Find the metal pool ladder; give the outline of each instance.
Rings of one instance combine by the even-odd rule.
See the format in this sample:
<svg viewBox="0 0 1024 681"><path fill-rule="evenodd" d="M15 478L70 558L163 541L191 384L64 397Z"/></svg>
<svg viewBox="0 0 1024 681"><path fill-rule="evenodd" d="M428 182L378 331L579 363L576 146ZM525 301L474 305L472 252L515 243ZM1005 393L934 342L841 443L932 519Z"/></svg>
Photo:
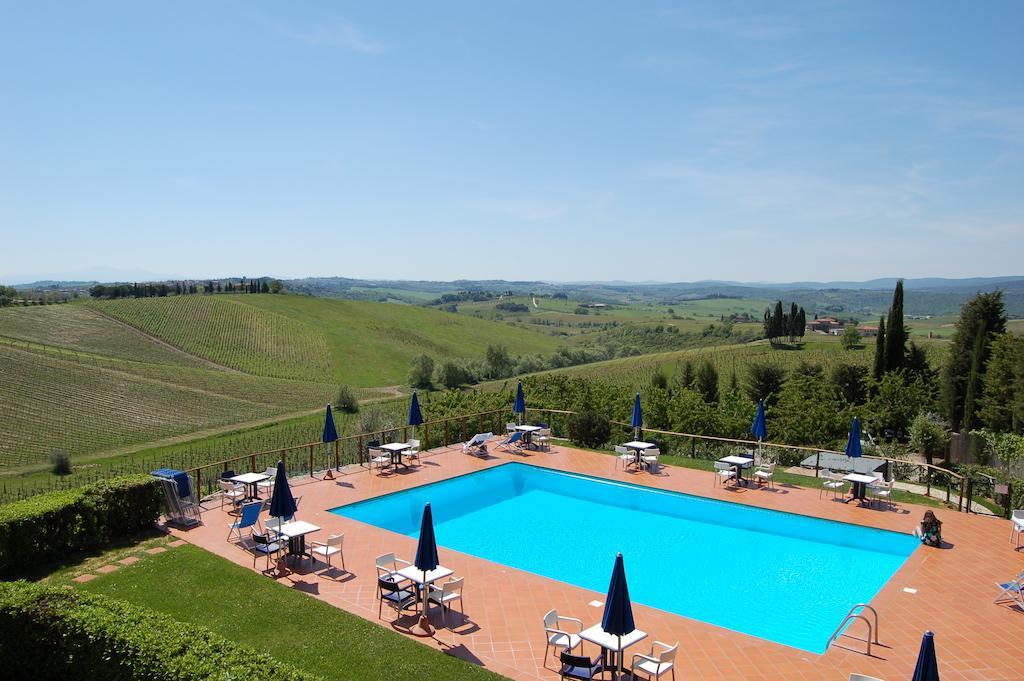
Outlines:
<svg viewBox="0 0 1024 681"><path fill-rule="evenodd" d="M873 607L866 603L858 603L852 607L841 623L831 636L827 645L830 646L836 641L843 631L847 624L856 619L864 621L868 629L868 635L865 640L867 644L867 655L872 656L871 648L872 643L881 645L878 639L878 617L877 612ZM872 619L869 619L864 613L865 609L871 612Z"/></svg>

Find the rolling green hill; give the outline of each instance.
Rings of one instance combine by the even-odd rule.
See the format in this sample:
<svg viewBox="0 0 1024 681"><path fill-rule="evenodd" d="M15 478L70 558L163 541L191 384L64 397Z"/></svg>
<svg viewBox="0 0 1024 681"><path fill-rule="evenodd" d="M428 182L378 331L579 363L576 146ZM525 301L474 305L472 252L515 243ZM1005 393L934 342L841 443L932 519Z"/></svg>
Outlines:
<svg viewBox="0 0 1024 681"><path fill-rule="evenodd" d="M503 344L514 354L553 352L559 345L557 338L549 334L407 305L280 295L222 295L88 302L90 306L195 355L255 375L344 382L360 387L402 384L412 359L423 352L439 359L454 357L481 357L489 344Z"/></svg>
<svg viewBox="0 0 1024 681"><path fill-rule="evenodd" d="M219 295L97 301L40 307L21 307L0 309L0 393L5 397L0 417L0 470L27 472L44 468L53 449L67 450L77 464L110 456L158 440L303 413L322 407L343 381L352 385L361 399L396 394L392 386L403 384L412 358L424 352L436 358L481 358L489 344L503 344L513 353L552 353L560 344L553 335L414 306L281 295Z"/></svg>

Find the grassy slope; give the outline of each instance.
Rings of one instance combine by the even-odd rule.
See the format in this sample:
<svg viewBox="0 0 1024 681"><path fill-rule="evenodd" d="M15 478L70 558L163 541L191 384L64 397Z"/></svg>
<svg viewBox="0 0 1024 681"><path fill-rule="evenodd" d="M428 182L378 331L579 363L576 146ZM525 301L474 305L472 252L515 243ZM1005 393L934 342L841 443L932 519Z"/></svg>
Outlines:
<svg viewBox="0 0 1024 681"><path fill-rule="evenodd" d="M384 385L403 383L412 358L425 352L437 359L449 357L482 357L488 344L503 344L514 354L554 352L560 342L550 335L430 309L395 304L292 296L254 295L240 297L245 304L302 321L325 335L333 362L335 379L357 386Z"/></svg>
<svg viewBox="0 0 1024 681"><path fill-rule="evenodd" d="M88 354L172 366L202 366L201 362L182 353L177 352L150 341L138 334L127 333L124 326L97 313L86 306L75 304L38 307L13 307L0 310L0 337L40 344Z"/></svg>
<svg viewBox="0 0 1024 681"><path fill-rule="evenodd" d="M79 586L84 590L120 598L165 613L181 621L200 624L229 639L268 653L280 660L329 679L498 679L495 674L417 643L387 629L284 586L195 547L184 546L160 555L147 557L136 564ZM167 588L167 584L181 584L181 588Z"/></svg>

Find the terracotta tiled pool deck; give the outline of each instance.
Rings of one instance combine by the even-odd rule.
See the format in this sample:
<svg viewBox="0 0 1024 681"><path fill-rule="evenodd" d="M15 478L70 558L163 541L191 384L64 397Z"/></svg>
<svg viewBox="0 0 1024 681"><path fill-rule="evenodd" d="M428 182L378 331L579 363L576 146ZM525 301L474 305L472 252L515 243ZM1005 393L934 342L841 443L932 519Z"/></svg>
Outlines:
<svg viewBox="0 0 1024 681"><path fill-rule="evenodd" d="M649 640L680 641L677 679L847 679L852 671L890 680L911 678L922 635L926 629L934 630L942 680L1024 680L1024 611L993 603L996 582L1007 580L1024 570L1024 550L1017 552L1009 541L1009 521L938 510L948 548L919 547L871 603L879 613L881 643L868 658L858 640L842 639L849 651L835 646L820 656L637 604L633 605L637 627L649 633ZM863 508L820 498L817 490L780 485L774 491L753 488L725 489L714 485L712 472L664 466L660 475L616 470L614 458L558 445L550 451L523 456L492 451L489 460L466 455L457 447L428 452L410 472L383 476L363 470L333 480L295 479L292 492L302 498L298 517L323 528L313 539L324 540L331 533L344 532L347 573L307 563L278 582L405 634L415 619L407 616L392 626L393 611L385 608L382 621L377 616L375 556L391 551L410 561L415 552L415 540L327 512L340 505L514 461L735 502L909 533L926 508L899 503L894 510ZM583 620L586 626L599 622L602 610L587 604L605 595L447 549L442 535L438 539L442 562L465 580L466 623L459 623L455 612L449 628L441 626L440 611L432 611L437 633L418 640L515 679L558 679L552 659L544 669L545 642L541 618L551 608ZM251 569L253 554L225 540L230 517L213 501L203 515L204 524L189 531L173 531L188 541ZM686 574L665 575L668 582L685 585ZM854 625L852 634L862 636L861 627ZM627 652L640 652L645 642Z"/></svg>

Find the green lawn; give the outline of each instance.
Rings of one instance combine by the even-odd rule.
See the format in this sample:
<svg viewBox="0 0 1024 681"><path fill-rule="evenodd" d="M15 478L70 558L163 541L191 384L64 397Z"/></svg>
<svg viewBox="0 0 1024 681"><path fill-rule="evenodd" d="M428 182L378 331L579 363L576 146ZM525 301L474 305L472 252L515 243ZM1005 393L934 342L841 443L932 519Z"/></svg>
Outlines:
<svg viewBox="0 0 1024 681"><path fill-rule="evenodd" d="M181 621L202 625L226 638L267 653L284 662L329 679L498 679L502 677L469 663L417 643L397 633L325 603L188 544L141 561L77 587L84 590L123 599L167 614Z"/></svg>

